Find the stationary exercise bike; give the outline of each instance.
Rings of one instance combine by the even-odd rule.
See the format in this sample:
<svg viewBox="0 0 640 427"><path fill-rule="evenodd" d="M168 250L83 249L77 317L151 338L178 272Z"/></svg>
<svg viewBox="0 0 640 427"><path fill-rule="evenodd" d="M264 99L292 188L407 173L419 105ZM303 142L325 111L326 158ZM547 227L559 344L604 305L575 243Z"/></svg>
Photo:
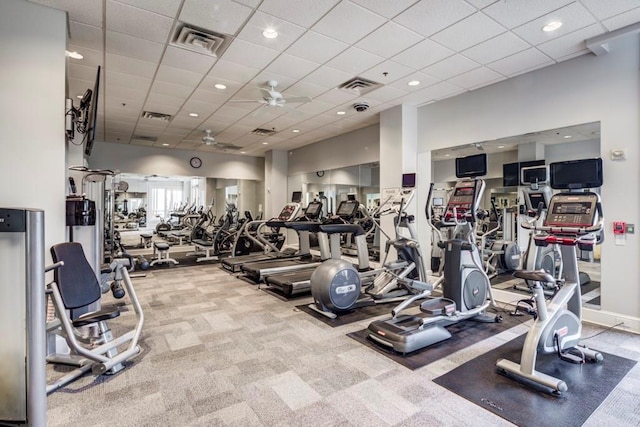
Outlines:
<svg viewBox="0 0 640 427"><path fill-rule="evenodd" d="M566 193L558 193L551 198L547 215L542 226L536 226L533 222L523 223L524 227L540 233L533 236L538 246L559 245L564 265L564 283L543 270L537 271L518 271L513 276L524 279L532 290L535 302L535 320L526 337L519 364L505 359L498 360L496 364L499 372L507 374L515 379L529 384L533 383L551 389L556 395L568 390L566 381L535 370L537 354L556 353L561 359L572 363L599 362L604 358L599 352L578 345L582 328L582 309L576 248L583 250L592 250L596 240L594 233L599 233L604 225L600 197L596 193L575 191L585 188L599 188L602 184L602 159L589 159L555 163L550 164L551 187L555 189L569 189L574 191ZM548 305L545 300L543 282L560 288ZM538 216L543 212L540 206Z"/></svg>

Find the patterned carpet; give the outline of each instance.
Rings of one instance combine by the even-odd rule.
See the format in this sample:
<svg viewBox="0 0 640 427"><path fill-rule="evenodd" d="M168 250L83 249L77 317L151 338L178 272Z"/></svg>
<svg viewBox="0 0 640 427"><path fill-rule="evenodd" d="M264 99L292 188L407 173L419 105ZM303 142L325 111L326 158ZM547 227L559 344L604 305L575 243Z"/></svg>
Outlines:
<svg viewBox="0 0 640 427"><path fill-rule="evenodd" d="M112 377L84 377L48 397L48 426L136 426L293 425L429 426L433 425L482 426L509 425L506 421L435 384L433 379L525 332L528 326L522 324L450 355L415 371L410 370L348 338L345 334L366 328L371 319L333 328L294 308L305 300L282 301L226 273L215 264L156 272L149 270L146 277L133 280L145 313L145 323L142 342L143 351L126 370ZM592 425L640 425L640 368L636 366L585 424ZM640 336L608 331L590 340L590 346L640 361ZM126 312L110 324L116 333L133 320L133 312ZM600 329L586 327L585 336L596 334ZM61 374L48 367L50 378Z"/></svg>

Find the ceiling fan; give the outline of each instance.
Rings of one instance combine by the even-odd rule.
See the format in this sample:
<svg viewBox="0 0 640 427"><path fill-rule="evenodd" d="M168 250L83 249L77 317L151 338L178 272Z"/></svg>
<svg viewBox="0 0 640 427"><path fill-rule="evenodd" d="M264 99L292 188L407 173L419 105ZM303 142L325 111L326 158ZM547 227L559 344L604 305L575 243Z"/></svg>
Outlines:
<svg viewBox="0 0 640 427"><path fill-rule="evenodd" d="M187 140L183 140L186 142L201 142L208 146L210 146L224 151L229 150L238 150L242 148L242 147L231 144L223 143L219 142L215 140L214 136L212 136L212 130L208 129L204 131L204 135L201 139L201 141Z"/></svg>
<svg viewBox="0 0 640 427"><path fill-rule="evenodd" d="M263 93L264 95L262 99L248 100L230 100L229 103L258 103L267 108L273 107L277 107L285 109L290 112L294 112L298 114L303 114L288 106L288 104L297 103L303 103L310 102L312 98L306 97L284 97L281 93L276 90L278 83L276 80L270 80L266 82L268 88L259 88Z"/></svg>
<svg viewBox="0 0 640 427"><path fill-rule="evenodd" d="M451 151L457 151L475 147L477 150L481 151L485 151L485 150L481 142L474 142L476 143L472 143L464 145L451 148Z"/></svg>

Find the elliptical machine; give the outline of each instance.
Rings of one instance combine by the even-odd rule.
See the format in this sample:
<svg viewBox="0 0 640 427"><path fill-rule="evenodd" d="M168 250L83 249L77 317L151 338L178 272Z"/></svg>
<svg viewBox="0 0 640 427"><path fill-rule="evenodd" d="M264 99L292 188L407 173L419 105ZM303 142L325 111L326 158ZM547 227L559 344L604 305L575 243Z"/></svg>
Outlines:
<svg viewBox="0 0 640 427"><path fill-rule="evenodd" d="M559 244L564 264L564 283L556 281L554 277L544 271L518 271L513 276L525 279L534 296L536 317L526 337L520 364L504 359L497 360L498 371L525 383L532 383L551 389L556 395L568 390L568 386L563 380L535 370L537 354L555 353L563 360L572 363L599 362L604 359L599 352L577 345L581 337L582 309L576 248L583 250L592 250L596 240L594 233L600 233L603 226L603 214L599 195L581 189L596 188L602 186L602 160L598 158L554 163L550 165L551 188L572 190L567 193L558 193L551 198L547 215L542 226L534 225L534 220L522 226L540 233L533 236L538 246ZM545 300L542 282L558 285L559 289L548 305ZM539 206L538 216L543 212Z"/></svg>
<svg viewBox="0 0 640 427"><path fill-rule="evenodd" d="M490 304L494 304L489 278L483 268L481 256L475 240L477 222L476 215L485 187L484 181L473 177L486 175L486 154L456 158L456 177L461 178L471 178L458 181L448 202L447 207L438 227L433 224L429 216L433 187L432 183L429 192L426 211L428 223L434 232L440 234L439 245L444 251L444 265L443 274L432 286L416 281L411 282L410 287L421 288L421 292L407 299L391 311L393 316L389 319L374 321L368 327L368 337L375 342L403 354L412 352L450 338L452 334L444 327L464 320L471 319L486 323L502 322L502 317L484 314ZM400 314L413 303L424 299L420 306L421 315ZM452 239L443 240L440 229L453 226ZM431 297L432 290L442 287L442 297Z"/></svg>

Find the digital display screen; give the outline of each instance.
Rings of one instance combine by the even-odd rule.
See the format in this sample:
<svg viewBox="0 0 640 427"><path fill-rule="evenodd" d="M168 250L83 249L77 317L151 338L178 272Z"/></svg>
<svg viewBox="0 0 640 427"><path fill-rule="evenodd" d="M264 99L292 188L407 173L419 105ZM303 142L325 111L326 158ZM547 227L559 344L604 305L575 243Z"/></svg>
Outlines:
<svg viewBox="0 0 640 427"><path fill-rule="evenodd" d="M300 203L302 200L302 191L294 191L292 194L291 202L294 203Z"/></svg>
<svg viewBox="0 0 640 427"><path fill-rule="evenodd" d="M528 195L530 203L532 209L537 210L541 202L543 204L542 209L545 210L547 209L547 206L543 193L529 193Z"/></svg>
<svg viewBox="0 0 640 427"><path fill-rule="evenodd" d="M519 176L520 164L516 162L516 163L503 164L503 187L519 186Z"/></svg>
<svg viewBox="0 0 640 427"><path fill-rule="evenodd" d="M548 181L547 173L547 169L545 165L541 167L535 167L523 168L521 173L522 175L522 184L524 185L534 183L542 183Z"/></svg>
<svg viewBox="0 0 640 427"><path fill-rule="evenodd" d="M443 206L444 202L443 198L433 198L432 206Z"/></svg>
<svg viewBox="0 0 640 427"><path fill-rule="evenodd" d="M411 188L415 187L416 183L416 175L417 174L413 173L402 174L402 187L405 188Z"/></svg>
<svg viewBox="0 0 640 427"><path fill-rule="evenodd" d="M342 201L340 204L336 213L336 215L343 217L349 217L354 215L359 206L358 202L354 201Z"/></svg>
<svg viewBox="0 0 640 427"><path fill-rule="evenodd" d="M310 217L317 217L319 214L322 208L322 203L320 202L310 202L306 209L305 210L305 216Z"/></svg>
<svg viewBox="0 0 640 427"><path fill-rule="evenodd" d="M458 187L460 188L456 188L454 195L455 196L473 196L474 194L474 188L472 187Z"/></svg>
<svg viewBox="0 0 640 427"><path fill-rule="evenodd" d="M456 176L457 178L485 176L487 172L487 157L486 153L474 155L460 158L456 158Z"/></svg>
<svg viewBox="0 0 640 427"><path fill-rule="evenodd" d="M552 188L559 189L600 188L603 183L603 174L602 159L598 158L589 159L559 162L550 164L550 183Z"/></svg>
<svg viewBox="0 0 640 427"><path fill-rule="evenodd" d="M567 203L555 204L553 208L553 215L591 215L592 202L575 202L573 203Z"/></svg>

